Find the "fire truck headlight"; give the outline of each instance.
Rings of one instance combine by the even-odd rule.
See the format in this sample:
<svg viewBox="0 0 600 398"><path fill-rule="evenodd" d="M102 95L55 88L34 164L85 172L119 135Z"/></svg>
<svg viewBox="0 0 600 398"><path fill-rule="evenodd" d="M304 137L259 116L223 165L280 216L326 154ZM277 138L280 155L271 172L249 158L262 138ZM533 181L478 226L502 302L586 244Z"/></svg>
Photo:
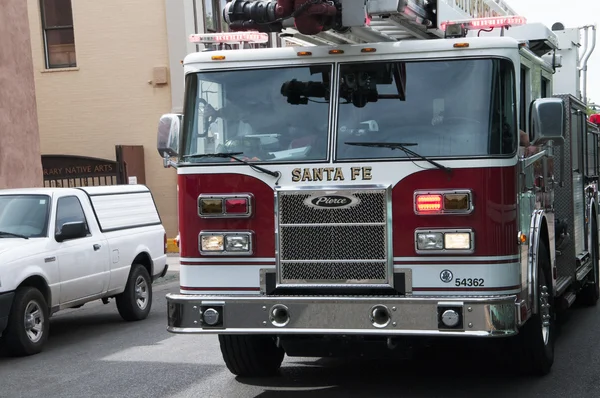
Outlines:
<svg viewBox="0 0 600 398"><path fill-rule="evenodd" d="M471 249L471 234L463 232L457 233L451 233L449 232L444 234L444 245L445 249L452 250L460 249L465 250Z"/></svg>
<svg viewBox="0 0 600 398"><path fill-rule="evenodd" d="M417 248L420 250L442 250L444 247L443 233L417 233Z"/></svg>
<svg viewBox="0 0 600 398"><path fill-rule="evenodd" d="M202 235L201 238L201 251L207 252L214 251L224 251L224 235Z"/></svg>
<svg viewBox="0 0 600 398"><path fill-rule="evenodd" d="M225 237L225 247L226 251L237 252L246 252L250 250L250 235L230 235Z"/></svg>
<svg viewBox="0 0 600 398"><path fill-rule="evenodd" d="M206 255L243 255L247 256L253 254L253 231L216 231L201 231L199 235L199 249L201 254Z"/></svg>

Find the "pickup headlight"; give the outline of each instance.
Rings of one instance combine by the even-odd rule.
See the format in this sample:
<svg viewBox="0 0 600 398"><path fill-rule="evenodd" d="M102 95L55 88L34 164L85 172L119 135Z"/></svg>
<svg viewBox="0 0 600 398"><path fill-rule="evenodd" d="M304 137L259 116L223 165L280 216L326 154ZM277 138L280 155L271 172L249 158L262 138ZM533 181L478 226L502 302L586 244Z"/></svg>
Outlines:
<svg viewBox="0 0 600 398"><path fill-rule="evenodd" d="M250 231L202 231L199 236L199 250L202 255L250 255L253 253L253 233Z"/></svg>
<svg viewBox="0 0 600 398"><path fill-rule="evenodd" d="M467 253L472 253L474 250L474 232L471 230L415 230L415 248L417 253L429 253L433 252L448 253L454 252Z"/></svg>

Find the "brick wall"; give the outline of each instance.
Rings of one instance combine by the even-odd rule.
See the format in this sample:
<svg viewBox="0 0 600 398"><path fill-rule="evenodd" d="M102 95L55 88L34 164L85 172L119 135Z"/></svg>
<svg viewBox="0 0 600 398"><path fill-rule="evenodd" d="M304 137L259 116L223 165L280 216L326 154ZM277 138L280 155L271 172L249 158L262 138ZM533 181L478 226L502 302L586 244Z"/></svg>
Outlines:
<svg viewBox="0 0 600 398"><path fill-rule="evenodd" d="M45 70L43 35L41 29L39 0L27 0L32 38L32 48L39 120L41 150L43 154L68 154L98 157L115 160L115 145L144 145L146 183L152 191L169 237L177 236L176 185L175 169L164 169L156 148L156 131L160 115L171 110L170 84L157 85L152 81L154 67L169 66L164 0L118 0L84 1L72 0L73 18L77 67L57 70Z"/></svg>

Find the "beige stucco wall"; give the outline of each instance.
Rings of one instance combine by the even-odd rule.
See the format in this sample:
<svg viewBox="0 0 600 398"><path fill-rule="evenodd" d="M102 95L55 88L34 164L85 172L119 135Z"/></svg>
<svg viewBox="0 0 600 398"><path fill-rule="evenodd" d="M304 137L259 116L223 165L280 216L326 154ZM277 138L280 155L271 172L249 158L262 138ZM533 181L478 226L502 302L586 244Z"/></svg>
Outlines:
<svg viewBox="0 0 600 398"><path fill-rule="evenodd" d="M3 0L0 13L0 188L9 188L42 186L42 172L36 111L35 92L26 4L21 0Z"/></svg>
<svg viewBox="0 0 600 398"><path fill-rule="evenodd" d="M132 0L72 1L77 68L45 71L45 65L39 4L39 0L27 0L32 41L32 49L39 119L41 150L43 154L64 154L90 156L115 160L115 145L144 145L146 183L152 191L169 238L177 235L176 188L175 169L164 169L156 148L156 131L160 115L171 110L170 84L158 85L153 84L153 67L169 66L164 0Z"/></svg>

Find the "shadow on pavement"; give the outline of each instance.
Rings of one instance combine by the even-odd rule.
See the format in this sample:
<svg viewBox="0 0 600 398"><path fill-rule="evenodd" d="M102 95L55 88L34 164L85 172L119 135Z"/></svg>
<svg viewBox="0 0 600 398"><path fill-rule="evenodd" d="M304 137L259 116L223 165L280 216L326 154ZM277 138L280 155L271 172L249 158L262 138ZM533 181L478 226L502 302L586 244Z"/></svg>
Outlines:
<svg viewBox="0 0 600 398"><path fill-rule="evenodd" d="M444 398L517 397L559 397L568 396L599 397L597 383L586 387L589 375L585 376L581 372L588 371L587 364L600 362L600 358L594 359L598 352L597 343L592 346L581 346L583 331L597 324L596 309L575 306L558 326L554 368L550 375L542 377L520 375L517 370L517 359L507 355L507 345L493 341L453 339L436 341L434 345L417 353L413 359L403 360L372 360L322 359L288 358L278 377L263 379L237 378L238 383L264 387L264 392L254 396L262 398L285 397L295 398L300 397L320 398L341 397L440 397Z"/></svg>
<svg viewBox="0 0 600 398"><path fill-rule="evenodd" d="M57 313L51 320L49 338L43 352L33 356L13 358L0 351L0 397L6 397L141 397L171 397L211 377L222 370L222 366L186 362L176 357L161 354L177 343L168 343L168 339L173 336L166 331L166 301L164 297L167 289L176 291L176 286L165 286L154 291L152 311L147 319L136 322L124 322L118 313L114 300L105 306L100 302L87 304L80 308ZM26 380L36 380L27 384Z"/></svg>

